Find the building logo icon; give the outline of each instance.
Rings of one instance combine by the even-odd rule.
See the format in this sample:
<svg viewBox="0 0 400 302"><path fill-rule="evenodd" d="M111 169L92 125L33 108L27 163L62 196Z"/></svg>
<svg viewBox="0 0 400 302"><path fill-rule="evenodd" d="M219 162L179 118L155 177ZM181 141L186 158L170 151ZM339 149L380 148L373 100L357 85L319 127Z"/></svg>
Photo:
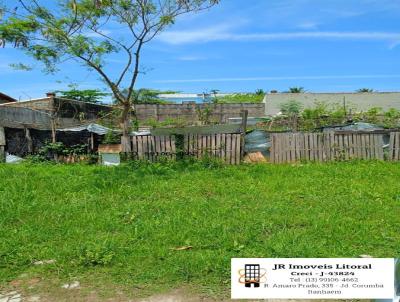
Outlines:
<svg viewBox="0 0 400 302"><path fill-rule="evenodd" d="M245 287L252 287L256 288L260 287L261 282L262 283L266 283L266 273L265 269L261 268L259 264L245 264L245 268L240 270L239 271L239 283L245 285Z"/></svg>

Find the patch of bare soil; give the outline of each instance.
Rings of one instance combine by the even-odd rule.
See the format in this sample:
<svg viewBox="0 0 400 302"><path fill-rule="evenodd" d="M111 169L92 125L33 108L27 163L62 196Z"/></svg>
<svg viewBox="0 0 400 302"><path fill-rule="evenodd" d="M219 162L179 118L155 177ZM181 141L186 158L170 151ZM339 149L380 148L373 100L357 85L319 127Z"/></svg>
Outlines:
<svg viewBox="0 0 400 302"><path fill-rule="evenodd" d="M179 289L170 292L156 295L146 298L139 299L135 300L132 301L137 302L212 302L219 301L223 302L228 301L232 301L231 299L227 300L215 299L208 297L202 297L195 295L189 291L188 291L184 289Z"/></svg>
<svg viewBox="0 0 400 302"><path fill-rule="evenodd" d="M104 289L94 289L86 284L82 284L76 280L69 283L61 282L58 280L45 280L38 277L25 276L23 275L19 278L12 281L4 288L0 287L0 302L68 302L72 301L77 302L217 302L223 302L234 301L227 298L220 298L207 297L195 294L188 288L175 289L166 293L158 294L144 298L136 298L135 292L130 293L124 292L109 284L104 286ZM333 300L281 300L270 299L264 300L245 301L248 302L264 301L271 302L336 302Z"/></svg>

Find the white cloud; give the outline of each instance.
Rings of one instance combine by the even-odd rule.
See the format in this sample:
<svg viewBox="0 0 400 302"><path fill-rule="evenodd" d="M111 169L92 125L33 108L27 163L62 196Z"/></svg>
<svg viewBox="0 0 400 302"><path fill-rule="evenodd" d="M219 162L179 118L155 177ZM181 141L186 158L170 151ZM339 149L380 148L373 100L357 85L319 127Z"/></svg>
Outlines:
<svg viewBox="0 0 400 302"><path fill-rule="evenodd" d="M296 26L304 30L316 29L318 27L319 23L310 21L305 21L300 23Z"/></svg>
<svg viewBox="0 0 400 302"><path fill-rule="evenodd" d="M214 82L229 82L252 81L269 81L292 80L318 80L341 79L383 79L400 78L400 74L389 74L387 75L383 74L379 75L329 75L305 76L294 76L272 77L248 77L226 78L213 78L191 79L163 80L153 81L156 83L191 83Z"/></svg>
<svg viewBox="0 0 400 302"><path fill-rule="evenodd" d="M350 32L332 31L311 31L289 32L259 33L234 33L230 31L225 27L219 27L217 26L208 28L191 30L172 31L168 31L162 34L158 39L166 43L178 45L180 44L201 43L216 41L232 41L236 42L261 41L288 40L311 39L340 40L354 40L377 41L386 41L391 43L400 41L400 32L357 31Z"/></svg>
<svg viewBox="0 0 400 302"><path fill-rule="evenodd" d="M367 11L356 10L352 10L334 9L321 9L320 12L325 13L328 15L333 16L340 18L350 18L360 16L365 14L366 12Z"/></svg>
<svg viewBox="0 0 400 302"><path fill-rule="evenodd" d="M158 38L158 40L165 42L169 44L182 44L198 42L206 42L224 39L224 37L228 31L232 28L232 25L227 23L227 24L216 25L216 26L205 28L189 30L171 31L167 31L162 33Z"/></svg>
<svg viewBox="0 0 400 302"><path fill-rule="evenodd" d="M182 56L177 58L178 60L183 61L198 61L205 60L208 58L201 56L193 56L195 55L191 56L190 55L186 56Z"/></svg>

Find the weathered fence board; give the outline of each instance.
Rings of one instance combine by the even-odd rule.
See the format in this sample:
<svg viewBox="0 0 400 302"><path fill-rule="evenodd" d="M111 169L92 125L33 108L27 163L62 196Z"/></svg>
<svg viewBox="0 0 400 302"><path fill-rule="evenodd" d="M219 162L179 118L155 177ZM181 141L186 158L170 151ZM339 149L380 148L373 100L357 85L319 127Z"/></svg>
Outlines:
<svg viewBox="0 0 400 302"><path fill-rule="evenodd" d="M394 161L399 161L400 159L400 132L391 132L390 135L389 146L389 150L388 159Z"/></svg>
<svg viewBox="0 0 400 302"><path fill-rule="evenodd" d="M5 134L5 129L2 127L0 127L0 162L4 162L5 160L5 147L6 143Z"/></svg>
<svg viewBox="0 0 400 302"><path fill-rule="evenodd" d="M275 133L271 134L271 163L287 163L299 161L316 161L321 162L340 159L344 160L355 159L373 159L384 160L383 143L383 133L336 133L331 132L327 133ZM396 134L391 133L391 155L393 160L400 160L400 132Z"/></svg>
<svg viewBox="0 0 400 302"><path fill-rule="evenodd" d="M218 158L229 164L240 164L242 157L242 134L238 133L224 133L220 134L211 134L207 135L197 134L188 134L183 136L183 144L181 152L183 156L188 156L198 158L209 157ZM131 143L132 151L130 155L131 159L140 160L157 161L163 158L171 159L175 159L179 150L176 145L176 135L164 135L158 136L146 135L144 136L131 136Z"/></svg>

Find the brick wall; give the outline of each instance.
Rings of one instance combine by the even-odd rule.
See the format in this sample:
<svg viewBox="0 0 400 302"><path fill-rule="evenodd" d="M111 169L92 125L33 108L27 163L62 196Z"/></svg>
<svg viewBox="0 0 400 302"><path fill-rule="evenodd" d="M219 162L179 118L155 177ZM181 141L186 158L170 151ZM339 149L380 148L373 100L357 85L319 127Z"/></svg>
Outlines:
<svg viewBox="0 0 400 302"><path fill-rule="evenodd" d="M198 108L203 111L207 104L185 103L182 104L137 104L136 107L138 117L140 121L145 121L150 119L154 119L158 121L163 121L168 118L178 118L193 121L198 121ZM227 122L228 118L239 117L242 110L249 110L249 117L261 117L265 115L265 104L261 103L241 103L239 104L211 104L212 112L212 120L218 121L219 123L223 123Z"/></svg>

